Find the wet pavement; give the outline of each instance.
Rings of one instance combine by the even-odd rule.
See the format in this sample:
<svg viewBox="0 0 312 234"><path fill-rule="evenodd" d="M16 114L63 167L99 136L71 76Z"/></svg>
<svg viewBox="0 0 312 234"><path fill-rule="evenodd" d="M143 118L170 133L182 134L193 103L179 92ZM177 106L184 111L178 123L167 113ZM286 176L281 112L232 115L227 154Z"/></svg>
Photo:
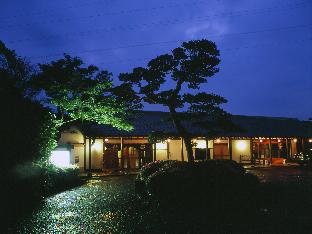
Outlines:
<svg viewBox="0 0 312 234"><path fill-rule="evenodd" d="M136 222L139 220L132 220L133 216L139 217L131 212L129 204L135 199L134 194L134 176L123 176L121 177L109 177L89 180L85 185L58 194L45 199L42 204L38 207L27 217L15 227L11 227L10 232L13 233L128 233L131 228L126 222ZM123 227L127 224L127 228Z"/></svg>
<svg viewBox="0 0 312 234"><path fill-rule="evenodd" d="M57 194L46 199L25 218L10 229L9 233L142 233L138 230L151 230L146 225L152 225L151 228L158 228L158 221L149 217L158 215L152 213L148 208L140 207L141 202L134 196L134 176L116 176L92 179L82 186ZM272 167L270 168L249 169L248 171L258 176L262 182L292 182L300 184L311 184L312 180L312 172L298 167ZM267 196L272 193L270 189ZM310 218L310 215L303 216ZM306 196L310 196L310 191ZM286 202L290 200L287 197ZM142 229L138 229L138 227L143 227Z"/></svg>

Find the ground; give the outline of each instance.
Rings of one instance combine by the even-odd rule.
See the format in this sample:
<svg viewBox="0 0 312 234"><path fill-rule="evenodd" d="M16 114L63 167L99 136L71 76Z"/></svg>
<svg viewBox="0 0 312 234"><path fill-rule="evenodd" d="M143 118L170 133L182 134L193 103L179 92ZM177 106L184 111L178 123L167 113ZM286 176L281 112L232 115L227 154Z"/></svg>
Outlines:
<svg viewBox="0 0 312 234"><path fill-rule="evenodd" d="M8 232L15 233L110 233L142 233L187 232L187 229L180 229L169 224L165 220L161 218L162 214L147 204L137 199L134 194L134 176L117 176L115 177L108 177L91 179L85 185L57 194L46 199L25 217L10 228ZM252 222L244 223L245 221L241 219L241 224L236 227L230 224L225 227L218 227L218 232L225 233L237 232L254 233L311 233L312 223L312 172L296 167L278 167L276 168L253 169L248 171L258 175L262 182L261 208L261 215L256 216Z"/></svg>

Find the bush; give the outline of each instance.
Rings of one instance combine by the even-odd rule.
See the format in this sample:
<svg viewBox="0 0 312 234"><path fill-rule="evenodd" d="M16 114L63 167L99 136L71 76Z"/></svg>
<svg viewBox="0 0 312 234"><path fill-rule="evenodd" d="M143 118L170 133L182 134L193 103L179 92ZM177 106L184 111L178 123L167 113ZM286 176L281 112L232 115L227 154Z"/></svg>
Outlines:
<svg viewBox="0 0 312 234"><path fill-rule="evenodd" d="M140 195L144 194L148 195L166 207L183 207L190 210L195 208L205 213L224 212L228 213L231 212L243 211L250 208L250 203L254 203L253 198L259 183L258 178L250 174L246 174L244 168L240 165L233 161L227 160L209 160L201 162L192 163L173 161L167 161L152 163L142 169L137 178L136 187L139 183L140 191Z"/></svg>

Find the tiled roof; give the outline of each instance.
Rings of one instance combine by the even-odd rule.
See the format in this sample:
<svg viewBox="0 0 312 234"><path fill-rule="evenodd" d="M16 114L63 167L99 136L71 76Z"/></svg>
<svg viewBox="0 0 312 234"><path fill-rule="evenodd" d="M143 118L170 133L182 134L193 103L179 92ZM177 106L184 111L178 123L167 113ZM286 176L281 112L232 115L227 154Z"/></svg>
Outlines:
<svg viewBox="0 0 312 234"><path fill-rule="evenodd" d="M308 121L303 121L293 118L264 117L258 116L250 116L232 115L232 121L244 130L239 132L224 132L219 136L246 137L312 137L312 123ZM163 131L177 134L168 112L152 111L140 111L135 116L134 120L132 121L134 129L128 132L119 130L108 125L102 125L90 123L84 124L80 127L83 132L86 136L106 137L137 136L137 137L144 136L148 136L153 131ZM188 123L184 124L190 133L195 136L206 136L208 131L203 128L195 127Z"/></svg>

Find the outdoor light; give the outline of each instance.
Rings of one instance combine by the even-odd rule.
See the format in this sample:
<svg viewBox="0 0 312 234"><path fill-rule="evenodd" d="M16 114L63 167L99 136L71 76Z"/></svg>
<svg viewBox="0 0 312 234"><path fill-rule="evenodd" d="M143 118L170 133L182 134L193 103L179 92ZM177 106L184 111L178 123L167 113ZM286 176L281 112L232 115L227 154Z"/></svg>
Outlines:
<svg viewBox="0 0 312 234"><path fill-rule="evenodd" d="M261 144L263 141L261 138L260 140Z"/></svg>
<svg viewBox="0 0 312 234"><path fill-rule="evenodd" d="M221 141L222 140L218 139L217 138L216 143L220 143Z"/></svg>
<svg viewBox="0 0 312 234"><path fill-rule="evenodd" d="M312 143L312 139L309 139L309 142Z"/></svg>
<svg viewBox="0 0 312 234"><path fill-rule="evenodd" d="M278 142L281 142L280 138L279 140L278 138Z"/></svg>
<svg viewBox="0 0 312 234"><path fill-rule="evenodd" d="M161 143L156 143L156 149L161 150L163 150L167 149L167 144L164 142L159 142Z"/></svg>
<svg viewBox="0 0 312 234"><path fill-rule="evenodd" d="M58 167L69 167L70 165L70 151L66 150L56 150L51 152L50 162L54 165Z"/></svg>
<svg viewBox="0 0 312 234"><path fill-rule="evenodd" d="M297 141L296 137L293 141L296 143Z"/></svg>
<svg viewBox="0 0 312 234"><path fill-rule="evenodd" d="M96 142L92 145L92 147L93 149L99 151L100 150L102 145L100 144L102 143Z"/></svg>
<svg viewBox="0 0 312 234"><path fill-rule="evenodd" d="M241 151L245 150L247 145L246 146L246 142L242 141L238 141L236 145L237 149L241 150Z"/></svg>
<svg viewBox="0 0 312 234"><path fill-rule="evenodd" d="M170 142L170 139L167 139L167 142Z"/></svg>
<svg viewBox="0 0 312 234"><path fill-rule="evenodd" d="M203 149L207 148L206 147L206 140L197 140L197 143L196 148Z"/></svg>
<svg viewBox="0 0 312 234"><path fill-rule="evenodd" d="M108 139L106 137L104 141L107 142L108 142Z"/></svg>

